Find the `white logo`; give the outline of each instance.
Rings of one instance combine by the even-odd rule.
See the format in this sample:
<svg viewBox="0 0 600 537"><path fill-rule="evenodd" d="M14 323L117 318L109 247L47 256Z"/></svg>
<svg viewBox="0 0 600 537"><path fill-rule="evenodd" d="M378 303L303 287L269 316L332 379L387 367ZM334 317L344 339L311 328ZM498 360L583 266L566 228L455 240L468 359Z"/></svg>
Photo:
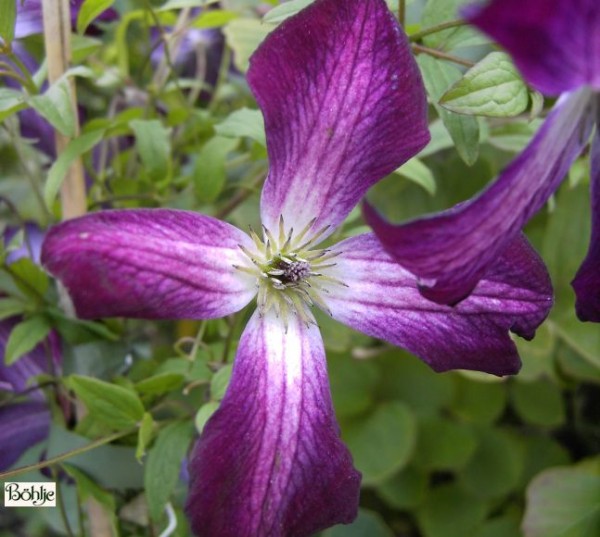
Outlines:
<svg viewBox="0 0 600 537"><path fill-rule="evenodd" d="M4 503L5 507L56 507L56 483L50 482L8 482L4 484Z"/></svg>

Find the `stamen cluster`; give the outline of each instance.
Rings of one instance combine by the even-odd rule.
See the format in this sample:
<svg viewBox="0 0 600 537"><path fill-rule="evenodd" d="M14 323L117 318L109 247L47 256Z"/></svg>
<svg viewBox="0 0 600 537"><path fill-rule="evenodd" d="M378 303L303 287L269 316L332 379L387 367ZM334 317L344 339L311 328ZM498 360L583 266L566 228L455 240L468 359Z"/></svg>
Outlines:
<svg viewBox="0 0 600 537"><path fill-rule="evenodd" d="M336 264L329 262L342 252L325 249L317 249L311 250L327 230L329 226L323 228L316 233L307 238L308 233L316 220L311 220L300 233L295 234L293 227L287 231L282 217L280 217L277 233L273 234L270 230L263 226L263 238L259 237L251 228L250 235L253 240L255 248L250 250L242 245L238 245L250 262L245 266L234 265L238 270L255 275L257 279L258 294L257 301L260 314L263 315L273 309L278 317L282 317L286 326L289 313L297 315L308 325L315 324L309 308L315 305L328 312L330 312L321 295L329 292L327 288L330 284L346 285L338 279L327 275L327 270Z"/></svg>

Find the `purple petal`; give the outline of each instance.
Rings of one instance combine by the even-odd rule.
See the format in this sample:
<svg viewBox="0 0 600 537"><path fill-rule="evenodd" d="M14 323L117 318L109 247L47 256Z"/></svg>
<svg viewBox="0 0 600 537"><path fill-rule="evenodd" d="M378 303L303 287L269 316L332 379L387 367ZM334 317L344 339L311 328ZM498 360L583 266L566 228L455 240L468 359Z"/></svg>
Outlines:
<svg viewBox="0 0 600 537"><path fill-rule="evenodd" d="M518 67L527 81L543 93L555 95L586 85L600 89L600 2L596 0L492 0L489 4L472 6L464 13L469 20L500 43L513 57Z"/></svg>
<svg viewBox="0 0 600 537"><path fill-rule="evenodd" d="M251 59L248 81L264 114L271 171L262 192L261 209L263 223L270 229L276 229L280 215L298 231L314 219L313 233L328 225L332 230L345 218L369 187L417 153L428 141L426 98L420 74L412 56L408 42L383 0L318 0L271 33Z"/></svg>
<svg viewBox="0 0 600 537"><path fill-rule="evenodd" d="M305 537L334 524L351 522L357 514L360 475L353 467L350 454L340 440L331 401L322 339L316 326L307 327L295 316L290 317L287 332L282 322L271 313L261 318L257 311L251 319L241 339L230 385L220 408L208 422L193 454L190 467L191 485L186 509L195 534L201 537Z"/></svg>
<svg viewBox="0 0 600 537"><path fill-rule="evenodd" d="M7 227L4 232L4 242L7 246L15 235L22 229L24 234L23 244L18 248L9 252L5 260L5 264L10 264L24 257L29 258L36 264L40 265L41 247L45 234L37 224L33 222L26 222L22 228L14 226Z"/></svg>
<svg viewBox="0 0 600 537"><path fill-rule="evenodd" d="M365 206L365 217L386 248L402 265L420 278L419 282L423 296L440 303L453 304L467 296L525 224L544 204L556 189L572 163L587 143L592 125L590 90L584 89L562 97L558 102L528 146L482 194L471 200L441 213L402 225L390 225L369 206Z"/></svg>
<svg viewBox="0 0 600 537"><path fill-rule="evenodd" d="M48 436L50 421L50 412L44 403L36 402L23 403L8 405L0 407L0 471L4 471L13 465L27 449L40 442Z"/></svg>
<svg viewBox="0 0 600 537"><path fill-rule="evenodd" d="M336 257L337 264L332 275L344 281L349 287L332 286L325 300L334 318L358 330L407 349L421 358L438 372L456 368L477 370L499 375L514 374L519 370L520 362L515 345L508 334L509 330L529 339L533 337L537 327L546 317L552 305L552 288L545 266L523 237L519 237L511 244L474 291L470 297L454 307L433 303L422 297L417 288L416 278L386 253L381 244L373 234L366 234L345 240L334 248L344 253Z"/></svg>
<svg viewBox="0 0 600 537"><path fill-rule="evenodd" d="M42 250L42 261L45 267L64 284L71 296L78 315L84 318L111 316L166 319L185 318L217 318L241 310L255 295L255 279L235 269L233 265L245 263L245 257L237 245L241 244L250 249L253 244L247 235L227 223L192 212L166 209L102 211L60 224L49 231Z"/></svg>
<svg viewBox="0 0 600 537"><path fill-rule="evenodd" d="M577 297L576 310L578 317L583 321L600 322L600 135L598 130L600 126L600 109L598 109L599 119L595 137L592 144L590 160L591 166L592 227L589 249L585 259L572 283Z"/></svg>

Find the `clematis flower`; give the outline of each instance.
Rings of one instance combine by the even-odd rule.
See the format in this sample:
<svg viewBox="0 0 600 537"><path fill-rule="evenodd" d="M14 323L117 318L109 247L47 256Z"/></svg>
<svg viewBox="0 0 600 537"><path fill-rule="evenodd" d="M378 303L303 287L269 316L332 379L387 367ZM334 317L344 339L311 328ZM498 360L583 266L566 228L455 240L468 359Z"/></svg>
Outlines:
<svg viewBox="0 0 600 537"><path fill-rule="evenodd" d="M526 148L487 189L474 199L441 213L398 226L390 225L368 205L364 214L389 253L418 276L423 295L440 303L453 304L468 296L501 252L517 235L530 218L540 210L557 188L572 164L587 144L594 124L597 132L600 123L600 3L596 0L494 0L488 4L472 6L465 13L468 19L506 48L527 81L542 93L560 97L539 130ZM588 253L572 284L577 296L576 310L580 320L600 322L600 138L596 135L591 146L592 235Z"/></svg>
<svg viewBox="0 0 600 537"><path fill-rule="evenodd" d="M163 209L102 211L60 224L50 231L43 245L42 262L67 288L79 316L90 318L119 315L146 318L215 318L238 312L256 296L257 307L241 336L229 387L218 411L208 421L191 457L189 495L186 508L194 532L201 537L303 537L337 523L348 523L356 517L360 478L340 437L332 406L322 339L311 308L320 308L344 324L412 351L439 372L455 367L488 371L500 375L516 372L520 361L508 330L530 338L552 303L549 278L541 261L522 237L516 237L470 298L455 308L430 302L419 295L415 277L390 256L371 232L328 246L319 245L339 226L369 187L418 152L428 141L426 100L423 85L406 38L383 0L318 0L271 32L252 58L247 80L265 117L270 170L261 197L262 236L245 233L224 222L191 212Z"/></svg>
<svg viewBox="0 0 600 537"><path fill-rule="evenodd" d="M5 365L4 358L6 345L12 329L21 321L21 317L11 317L0 321L0 392L5 392L16 399L0 404L0 446L0 471L6 470L29 448L48 437L51 419L49 408L44 393L38 389L31 389L29 383L34 376L50 373L61 363L60 341L56 333L51 332L45 343L40 344L13 364L9 366ZM34 262L39 262L43 232L34 223L27 223L24 229L25 233L23 246L10 252L6 258L6 263L10 264L23 257L30 257ZM19 229L7 228L4 233L4 240L7 244Z"/></svg>

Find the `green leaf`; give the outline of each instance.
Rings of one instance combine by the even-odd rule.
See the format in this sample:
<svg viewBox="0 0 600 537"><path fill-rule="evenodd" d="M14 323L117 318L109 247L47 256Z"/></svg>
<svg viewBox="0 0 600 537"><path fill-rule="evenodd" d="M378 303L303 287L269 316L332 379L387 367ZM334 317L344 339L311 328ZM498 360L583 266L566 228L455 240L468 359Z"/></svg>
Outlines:
<svg viewBox="0 0 600 537"><path fill-rule="evenodd" d="M239 17L239 14L234 11L219 9L215 9L211 10L204 10L201 15L194 20L191 27L202 29L219 28L224 26L233 20Z"/></svg>
<svg viewBox="0 0 600 537"><path fill-rule="evenodd" d="M368 410L375 402L377 384L379 379L379 372L373 361L353 359L350 355L327 352L328 369L331 385L332 395L337 417L347 417L356 416Z"/></svg>
<svg viewBox="0 0 600 537"><path fill-rule="evenodd" d="M432 172L422 161L415 157L407 162L395 171L394 173L405 177L417 184L433 196L436 192L436 182Z"/></svg>
<svg viewBox="0 0 600 537"><path fill-rule="evenodd" d="M64 135L70 138L75 137L76 122L77 120L73 104L71 88L71 83L67 77L63 77L50 86L44 94L30 97L29 101L31 106L42 116L56 129Z"/></svg>
<svg viewBox="0 0 600 537"><path fill-rule="evenodd" d="M489 38L478 32L472 27L465 25L433 33L423 38L424 44L431 48L448 51L463 47L468 47L485 44L489 42ZM460 7L468 3L470 0L428 0L421 18L421 23L422 29L429 28L447 22L460 19Z"/></svg>
<svg viewBox="0 0 600 537"><path fill-rule="evenodd" d="M49 286L49 278L45 272L29 258L21 258L10 265L10 273L19 289L28 296L38 299L45 294Z"/></svg>
<svg viewBox="0 0 600 537"><path fill-rule="evenodd" d="M492 52L467 71L441 98L439 103L446 109L460 114L477 115L492 117L511 117L522 113L528 106L528 89L511 60L510 56L501 52Z"/></svg>
<svg viewBox="0 0 600 537"><path fill-rule="evenodd" d="M48 207L51 206L69 169L73 162L83 154L92 149L104 136L104 129L102 129L83 134L71 141L67 146L64 151L54 163L49 170L47 180L44 186L44 199Z"/></svg>
<svg viewBox="0 0 600 537"><path fill-rule="evenodd" d="M171 149L169 129L165 128L159 120L133 120L129 123L136 137L136 146L143 164L145 170L153 181L159 181L165 179L168 175Z"/></svg>
<svg viewBox="0 0 600 537"><path fill-rule="evenodd" d="M210 418L219 407L219 403L215 401L209 401L200 407L200 408L196 414L194 423L199 435L201 434L206 424Z"/></svg>
<svg viewBox="0 0 600 537"><path fill-rule="evenodd" d="M184 375L178 373L164 372L142 380L135 384L135 389L142 395L159 395L180 389L184 381Z"/></svg>
<svg viewBox="0 0 600 537"><path fill-rule="evenodd" d="M523 420L532 424L544 427L557 427L564 423L566 417L564 405L560 388L555 384L545 379L542 379L534 382L513 382L511 385L512 402L515 409Z"/></svg>
<svg viewBox="0 0 600 537"><path fill-rule="evenodd" d="M486 427L479 430L477 449L467 465L462 471L459 478L459 483L475 496L485 499L491 499L503 496L514 490L518 485L524 463L524 451L518 443L505 431Z"/></svg>
<svg viewBox="0 0 600 537"><path fill-rule="evenodd" d="M16 15L17 11L16 4L18 0L0 0L0 37L4 42L5 45L9 45L14 39Z"/></svg>
<svg viewBox="0 0 600 537"><path fill-rule="evenodd" d="M143 468L135 459L135 448L129 446L109 444L100 446L69 458L68 463L83 471L99 485L108 489L116 489L120 491L142 488L143 484ZM68 451L90 445L90 439L74 433L56 425L52 425L48 441L47 458L55 457Z"/></svg>
<svg viewBox="0 0 600 537"><path fill-rule="evenodd" d="M229 364L224 366L216 372L211 381L210 388L211 400L216 401L220 401L224 396L228 386L231 376L232 370L232 366L233 365Z"/></svg>
<svg viewBox="0 0 600 537"><path fill-rule="evenodd" d="M435 488L430 492L421 508L417 512L417 518L424 537L463 537L473 535L475 529L484 519L487 509L486 503L481 498L471 495L455 483L441 485Z"/></svg>
<svg viewBox="0 0 600 537"><path fill-rule="evenodd" d="M358 470L363 473L363 485L370 485L378 483L389 477L406 465L414 449L416 438L416 421L409 407L402 403L396 401L382 404L369 414L344 423L343 436L353 455L354 462Z"/></svg>
<svg viewBox="0 0 600 537"><path fill-rule="evenodd" d="M8 88L0 88L0 121L3 121L7 117L25 108L26 108L26 97L22 92Z"/></svg>
<svg viewBox="0 0 600 537"><path fill-rule="evenodd" d="M446 110L439 105L439 101L449 87L461 77L460 71L454 66L426 55L420 55L417 59L421 70L426 88L435 108L454 142L458 153L466 164L471 165L477 160L479 152L479 125L476 118L470 116L460 115Z"/></svg>
<svg viewBox="0 0 600 537"><path fill-rule="evenodd" d="M321 537L394 537L394 533L385 523L380 514L361 508L355 521L347 525L337 525L324 531Z"/></svg>
<svg viewBox="0 0 600 537"><path fill-rule="evenodd" d="M136 425L144 417L144 408L137 394L131 389L86 376L72 375L67 379L67 384L85 404L90 414L103 423L115 430L127 429Z"/></svg>
<svg viewBox="0 0 600 537"><path fill-rule="evenodd" d="M153 437L155 424L152 416L149 412L145 412L141 421L138 433L138 439L136 451L136 458L139 462L146 453L146 449Z"/></svg>
<svg viewBox="0 0 600 537"><path fill-rule="evenodd" d="M239 18L231 22L224 28L223 32L229 46L234 51L234 62L236 67L243 73L247 72L249 65L249 59L252 54L268 34L272 28L255 19Z"/></svg>
<svg viewBox="0 0 600 537"><path fill-rule="evenodd" d="M117 528L117 521L115 513L116 507L116 503L113 494L103 489L98 485L83 472L76 467L68 464L64 464L60 467L75 481L78 490L79 502L85 502L91 498L97 501L102 507L110 523L110 530L107 534L118 535Z"/></svg>
<svg viewBox="0 0 600 537"><path fill-rule="evenodd" d="M25 304L20 300L13 298L0 298L0 321L12 316L22 314L25 310Z"/></svg>
<svg viewBox="0 0 600 537"><path fill-rule="evenodd" d="M477 445L477 440L473 431L463 424L438 417L430 417L420 421L419 425L417 447L415 451L415 464L422 468L430 470L453 470L462 468L475 452Z"/></svg>
<svg viewBox="0 0 600 537"><path fill-rule="evenodd" d="M216 133L223 137L231 138L248 137L254 140L266 148L266 139L263 115L259 110L255 110L244 107L233 112L223 121L214 127Z"/></svg>
<svg viewBox="0 0 600 537"><path fill-rule="evenodd" d="M377 494L389 505L395 509L400 510L404 510L413 509L422 503L425 496L428 483L428 474L409 466L392 477L378 484L377 489Z"/></svg>
<svg viewBox="0 0 600 537"><path fill-rule="evenodd" d="M506 386L502 383L485 383L473 381L457 376L455 380L457 385L456 390L456 397L451 406L455 414L464 419L479 423L490 423L500 416L504 410L506 403Z"/></svg>
<svg viewBox="0 0 600 537"><path fill-rule="evenodd" d="M4 361L5 365L11 365L24 355L30 351L47 336L51 328L46 319L41 316L35 316L14 326L10 333L6 343Z"/></svg>
<svg viewBox="0 0 600 537"><path fill-rule="evenodd" d="M194 183L197 198L202 202L208 203L214 202L225 186L226 180L226 175L225 162L227 154L235 149L239 143L239 139L226 138L219 136L215 136L206 143L202 148L196 160L194 170Z"/></svg>
<svg viewBox="0 0 600 537"><path fill-rule="evenodd" d="M527 490L527 505L523 525L523 529L526 537L596 537L600 532L600 458L574 466L549 469L536 476Z"/></svg>
<svg viewBox="0 0 600 537"><path fill-rule="evenodd" d="M279 24L314 2L314 0L291 0L289 1L277 6L267 12L267 13L263 18L264 23Z"/></svg>
<svg viewBox="0 0 600 537"><path fill-rule="evenodd" d="M80 34L84 34L87 28L102 12L111 7L115 0L85 0L80 8L77 20L77 32Z"/></svg>
<svg viewBox="0 0 600 537"><path fill-rule="evenodd" d="M177 422L169 425L159 433L157 440L149 451L144 474L144 485L149 513L152 519L159 520L166 504L174 489L179 477L180 467L194 433L194 428L190 422Z"/></svg>
<svg viewBox="0 0 600 537"><path fill-rule="evenodd" d="M158 11L163 11L181 9L191 7L203 7L208 3L207 0L169 0L164 4L155 10Z"/></svg>

